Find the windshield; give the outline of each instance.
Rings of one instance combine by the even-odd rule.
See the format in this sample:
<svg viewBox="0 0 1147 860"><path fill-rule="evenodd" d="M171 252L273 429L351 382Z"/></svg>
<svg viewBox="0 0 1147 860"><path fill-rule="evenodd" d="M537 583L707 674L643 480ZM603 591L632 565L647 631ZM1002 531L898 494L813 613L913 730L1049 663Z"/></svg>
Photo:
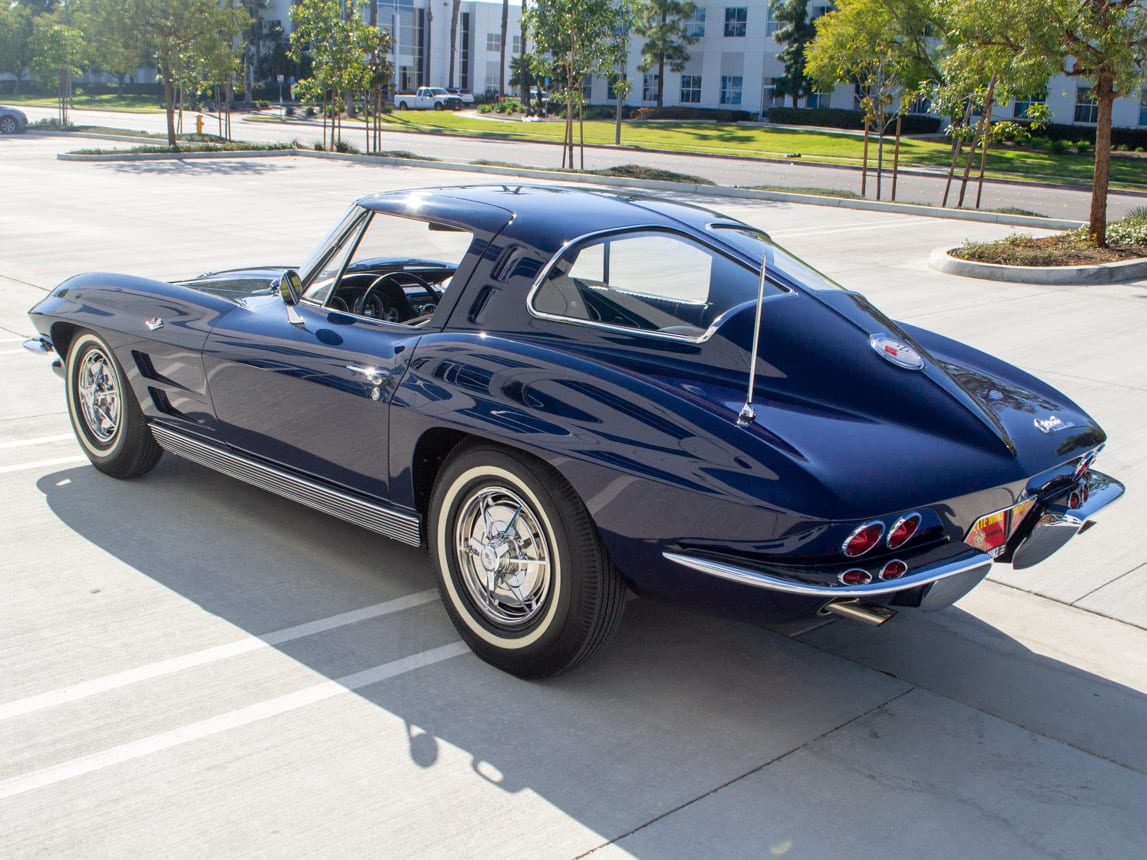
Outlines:
<svg viewBox="0 0 1147 860"><path fill-rule="evenodd" d="M796 286L811 290L842 290L847 289L776 244L764 233L742 225L728 224L714 224L709 228L728 244L754 260L765 259L769 275L774 276L778 274Z"/></svg>

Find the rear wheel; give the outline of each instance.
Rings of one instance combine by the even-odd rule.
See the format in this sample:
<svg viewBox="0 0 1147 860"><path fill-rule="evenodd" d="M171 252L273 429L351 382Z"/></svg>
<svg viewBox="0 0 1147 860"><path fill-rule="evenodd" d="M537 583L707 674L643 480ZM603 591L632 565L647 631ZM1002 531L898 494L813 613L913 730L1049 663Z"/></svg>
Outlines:
<svg viewBox="0 0 1147 860"><path fill-rule="evenodd" d="M71 344L67 359L66 389L69 414L75 434L85 453L96 468L116 478L133 478L150 471L160 459L163 450L153 439L137 400L110 348L99 336L89 331L77 333Z"/></svg>
<svg viewBox="0 0 1147 860"><path fill-rule="evenodd" d="M407 104L404 100L398 104L398 109L404 111L408 109Z"/></svg>
<svg viewBox="0 0 1147 860"><path fill-rule="evenodd" d="M11 116L0 117L0 133L7 134L13 134L17 132L18 128L18 124L15 118Z"/></svg>
<svg viewBox="0 0 1147 860"><path fill-rule="evenodd" d="M444 465L434 487L430 512L430 542L438 570L440 592L448 612L460 635L480 658L503 670L523 678L549 677L572 668L591 656L616 628L624 608L625 586L604 549L592 520L578 496L559 474L541 461L485 444L460 448Z"/></svg>

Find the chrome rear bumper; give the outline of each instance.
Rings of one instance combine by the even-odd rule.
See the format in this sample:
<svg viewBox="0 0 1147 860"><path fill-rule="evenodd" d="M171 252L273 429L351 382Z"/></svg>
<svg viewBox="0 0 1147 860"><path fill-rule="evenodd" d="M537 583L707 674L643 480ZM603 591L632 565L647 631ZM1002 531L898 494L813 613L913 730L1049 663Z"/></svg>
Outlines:
<svg viewBox="0 0 1147 860"><path fill-rule="evenodd" d="M1092 470L1087 473L1084 479L1087 489L1086 498L1073 508L1066 503L1052 503L1041 513L1029 532L1017 545L1011 555L1011 563L1015 569L1026 569L1039 563L1060 549L1073 537L1093 524L1092 517L1123 495L1125 488L1121 483L1107 475Z"/></svg>

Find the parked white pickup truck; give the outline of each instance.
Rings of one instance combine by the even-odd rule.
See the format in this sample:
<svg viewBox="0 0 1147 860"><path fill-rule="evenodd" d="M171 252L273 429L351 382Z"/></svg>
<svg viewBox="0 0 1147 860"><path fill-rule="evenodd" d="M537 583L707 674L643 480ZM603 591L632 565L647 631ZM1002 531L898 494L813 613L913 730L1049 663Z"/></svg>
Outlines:
<svg viewBox="0 0 1147 860"><path fill-rule="evenodd" d="M419 87L415 94L398 94L394 96L393 103L398 110L458 110L462 108L463 104L461 97L450 93L443 87Z"/></svg>

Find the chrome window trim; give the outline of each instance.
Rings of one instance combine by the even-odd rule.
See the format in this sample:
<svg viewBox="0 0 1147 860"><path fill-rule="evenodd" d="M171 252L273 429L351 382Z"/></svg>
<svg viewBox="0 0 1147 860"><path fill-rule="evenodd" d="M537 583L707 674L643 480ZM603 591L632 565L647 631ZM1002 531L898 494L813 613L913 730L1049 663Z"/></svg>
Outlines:
<svg viewBox="0 0 1147 860"><path fill-rule="evenodd" d="M648 330L589 320L584 320L537 310L534 305L535 298L552 270L571 247L606 237L630 234L653 233L666 234L689 241L725 258L749 271L753 271L739 256L687 232L659 225L647 224L610 228L585 234L565 241L546 263L533 283L526 297L527 312L533 318L589 327L603 330L684 343L699 344L707 342L730 315L748 305L756 305L755 298L729 308L718 316L701 335L694 337L678 334ZM766 297L765 302L798 294L790 287L771 278L769 283L783 292Z"/></svg>

